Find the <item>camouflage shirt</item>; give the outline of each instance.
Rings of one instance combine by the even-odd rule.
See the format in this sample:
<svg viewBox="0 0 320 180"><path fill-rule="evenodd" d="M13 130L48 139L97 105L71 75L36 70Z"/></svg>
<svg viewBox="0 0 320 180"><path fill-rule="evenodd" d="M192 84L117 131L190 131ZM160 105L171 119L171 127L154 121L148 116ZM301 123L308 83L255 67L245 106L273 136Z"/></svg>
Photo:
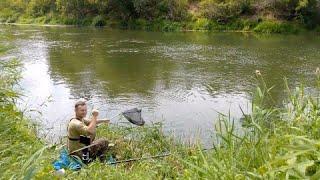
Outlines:
<svg viewBox="0 0 320 180"><path fill-rule="evenodd" d="M88 125L90 124L90 120L84 118L80 120L81 119L72 118L69 123L68 126L68 148L69 152L71 152L79 149L85 146L84 144L80 143L80 141L79 140L81 135L84 136L90 136L92 142L94 140L95 136L95 134L90 134L88 131ZM81 152L77 154L77 155L81 155Z"/></svg>

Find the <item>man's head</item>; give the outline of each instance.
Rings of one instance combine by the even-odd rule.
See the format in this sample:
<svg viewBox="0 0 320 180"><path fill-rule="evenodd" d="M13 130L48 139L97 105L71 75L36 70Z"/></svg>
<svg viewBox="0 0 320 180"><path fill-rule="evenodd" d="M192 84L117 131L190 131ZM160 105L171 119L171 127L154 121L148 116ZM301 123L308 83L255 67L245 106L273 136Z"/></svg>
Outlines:
<svg viewBox="0 0 320 180"><path fill-rule="evenodd" d="M87 108L85 100L80 100L76 102L75 105L75 113L77 118L82 118L86 117L87 113Z"/></svg>

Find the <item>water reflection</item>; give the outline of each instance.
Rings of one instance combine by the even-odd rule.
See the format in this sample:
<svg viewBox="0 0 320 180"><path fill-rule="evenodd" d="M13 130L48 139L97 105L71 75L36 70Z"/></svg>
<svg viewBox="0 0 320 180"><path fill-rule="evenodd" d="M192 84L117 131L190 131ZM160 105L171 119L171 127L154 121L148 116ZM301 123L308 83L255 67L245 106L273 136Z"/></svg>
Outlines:
<svg viewBox="0 0 320 180"><path fill-rule="evenodd" d="M305 79L309 84L312 80L310 73L319 64L320 52L320 39L310 39L309 35L301 36L256 36L251 34L221 33L169 33L129 31L87 28L63 28L3 27L2 29L8 36L9 41L18 47L14 53L19 54L25 65L22 84L26 91L30 106L39 108L45 116L39 116L45 129L50 129L49 139L65 133L65 125L68 119L72 114L72 105L75 99L82 97L88 98L91 105L100 108L104 116L112 116L123 110L136 106L143 109L145 119L149 122L161 120L165 122L166 131L174 131L179 136L184 135L188 137L197 134L205 142L209 142L213 126L218 116L218 112L228 114L230 109L231 117L237 119L241 117L240 105L248 114L251 108L250 100L252 92L256 84L254 77L254 71L259 68L263 73L268 84L275 85L272 94L277 103L281 104L283 100L282 81L284 76L288 77L293 86L300 78ZM38 107L50 96L52 101L45 106Z"/></svg>

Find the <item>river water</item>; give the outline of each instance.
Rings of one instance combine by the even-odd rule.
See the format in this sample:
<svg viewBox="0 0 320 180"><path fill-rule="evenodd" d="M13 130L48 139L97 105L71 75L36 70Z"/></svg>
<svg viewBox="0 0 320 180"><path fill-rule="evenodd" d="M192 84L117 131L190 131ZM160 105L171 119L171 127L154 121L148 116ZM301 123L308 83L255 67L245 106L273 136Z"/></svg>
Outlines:
<svg viewBox="0 0 320 180"><path fill-rule="evenodd" d="M142 109L143 116L147 123L163 122L165 132L172 133L177 137L190 141L199 138L204 144L209 144L214 133L214 127L220 113L228 115L238 123L242 115L240 107L248 114L251 110L252 94L257 84L255 78L255 70L260 70L269 86L274 86L272 93L273 98L280 104L285 100L283 78L287 77L291 87L303 82L312 89L314 82L314 71L320 64L320 37L312 34L296 35L262 35L235 33L183 32L173 33L102 29L97 28L11 26L0 26L0 33L5 39L4 43L14 46L8 56L19 58L23 63L22 78L20 84L25 95L22 99L20 107L39 124L39 134L50 142L54 142L66 135L66 126L68 121L73 115L73 103L80 98L87 98L89 105L89 109L99 108L101 117L111 117L126 109L137 107Z"/></svg>

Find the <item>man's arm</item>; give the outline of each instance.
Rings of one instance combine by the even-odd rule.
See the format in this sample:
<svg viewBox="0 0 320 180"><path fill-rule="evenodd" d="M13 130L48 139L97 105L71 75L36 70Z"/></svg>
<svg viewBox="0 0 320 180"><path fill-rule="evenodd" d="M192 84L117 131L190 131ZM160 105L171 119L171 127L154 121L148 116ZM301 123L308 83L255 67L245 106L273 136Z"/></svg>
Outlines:
<svg viewBox="0 0 320 180"><path fill-rule="evenodd" d="M94 134L96 129L97 121L98 121L97 119L99 112L97 110L93 110L92 115L93 115L89 125L88 126L88 131L90 134Z"/></svg>

